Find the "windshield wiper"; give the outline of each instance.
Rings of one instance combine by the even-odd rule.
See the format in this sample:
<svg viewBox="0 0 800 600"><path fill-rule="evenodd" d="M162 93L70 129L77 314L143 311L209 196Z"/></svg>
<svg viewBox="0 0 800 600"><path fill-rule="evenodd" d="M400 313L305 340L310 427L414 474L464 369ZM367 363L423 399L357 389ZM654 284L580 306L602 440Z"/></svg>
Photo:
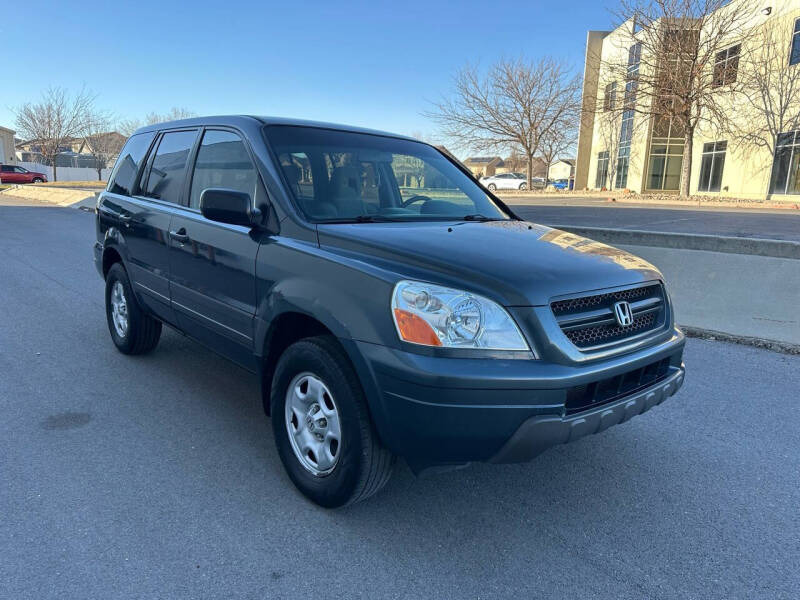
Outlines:
<svg viewBox="0 0 800 600"><path fill-rule="evenodd" d="M461 220L468 221L477 221L481 222L502 220L504 219L493 218L480 214L470 214L462 217Z"/></svg>

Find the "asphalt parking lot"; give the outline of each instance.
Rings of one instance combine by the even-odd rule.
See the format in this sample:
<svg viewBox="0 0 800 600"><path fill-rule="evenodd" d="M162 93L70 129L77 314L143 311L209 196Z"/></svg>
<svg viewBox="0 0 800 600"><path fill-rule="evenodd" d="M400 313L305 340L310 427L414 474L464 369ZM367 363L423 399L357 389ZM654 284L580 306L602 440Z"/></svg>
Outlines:
<svg viewBox="0 0 800 600"><path fill-rule="evenodd" d="M103 309L103 285L92 264L93 214L69 208L0 206L0 598L304 598L797 598L800 587L800 415L800 357L717 342L690 340L686 351L687 382L679 394L647 414L597 436L549 451L530 464L474 467L416 479L402 462L385 491L368 501L339 511L325 511L304 500L283 474L253 376L169 330L152 356L132 358L117 353L108 335Z"/></svg>
<svg viewBox="0 0 800 600"><path fill-rule="evenodd" d="M669 205L648 205L627 203L609 203L605 199L570 197L565 199L551 198L519 198L507 198L513 210L524 219L548 225L578 226L726 236L800 241L800 210L778 209L742 209L720 208L709 205L700 208Z"/></svg>

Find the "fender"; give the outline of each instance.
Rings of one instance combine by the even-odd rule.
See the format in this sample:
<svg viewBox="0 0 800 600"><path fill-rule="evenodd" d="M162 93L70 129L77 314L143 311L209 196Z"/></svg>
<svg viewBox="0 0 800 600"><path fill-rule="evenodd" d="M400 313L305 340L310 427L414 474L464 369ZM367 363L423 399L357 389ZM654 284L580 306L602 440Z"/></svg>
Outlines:
<svg viewBox="0 0 800 600"><path fill-rule="evenodd" d="M306 315L320 322L335 336L340 339L367 341L372 343L385 344L396 337L390 311L390 298L392 287L378 280L364 283L371 292L368 299L364 297L364 286L346 290L336 286L331 282L303 277L283 280L263 292L257 307L254 337L256 355L262 356L271 324L284 313L298 313ZM374 314L377 310L385 313L384 318Z"/></svg>

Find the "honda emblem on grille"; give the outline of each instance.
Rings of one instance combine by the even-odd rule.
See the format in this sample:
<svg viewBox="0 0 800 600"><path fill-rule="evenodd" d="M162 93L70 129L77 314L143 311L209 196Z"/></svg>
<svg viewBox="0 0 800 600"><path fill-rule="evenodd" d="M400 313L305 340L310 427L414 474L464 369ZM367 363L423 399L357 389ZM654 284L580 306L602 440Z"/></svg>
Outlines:
<svg viewBox="0 0 800 600"><path fill-rule="evenodd" d="M631 325L633 321L632 311L630 305L627 301L621 301L616 303L615 303L613 307L616 320L621 327L626 327Z"/></svg>

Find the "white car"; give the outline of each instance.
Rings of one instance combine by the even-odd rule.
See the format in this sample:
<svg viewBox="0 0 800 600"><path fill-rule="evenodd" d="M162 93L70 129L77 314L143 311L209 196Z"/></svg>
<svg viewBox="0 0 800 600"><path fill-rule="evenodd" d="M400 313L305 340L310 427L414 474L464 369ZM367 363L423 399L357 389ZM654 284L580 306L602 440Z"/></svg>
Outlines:
<svg viewBox="0 0 800 600"><path fill-rule="evenodd" d="M480 179L481 184L491 191L502 189L523 190L527 189L526 175L519 173L503 173L488 177L484 177ZM534 180L534 187L536 187L536 183Z"/></svg>

